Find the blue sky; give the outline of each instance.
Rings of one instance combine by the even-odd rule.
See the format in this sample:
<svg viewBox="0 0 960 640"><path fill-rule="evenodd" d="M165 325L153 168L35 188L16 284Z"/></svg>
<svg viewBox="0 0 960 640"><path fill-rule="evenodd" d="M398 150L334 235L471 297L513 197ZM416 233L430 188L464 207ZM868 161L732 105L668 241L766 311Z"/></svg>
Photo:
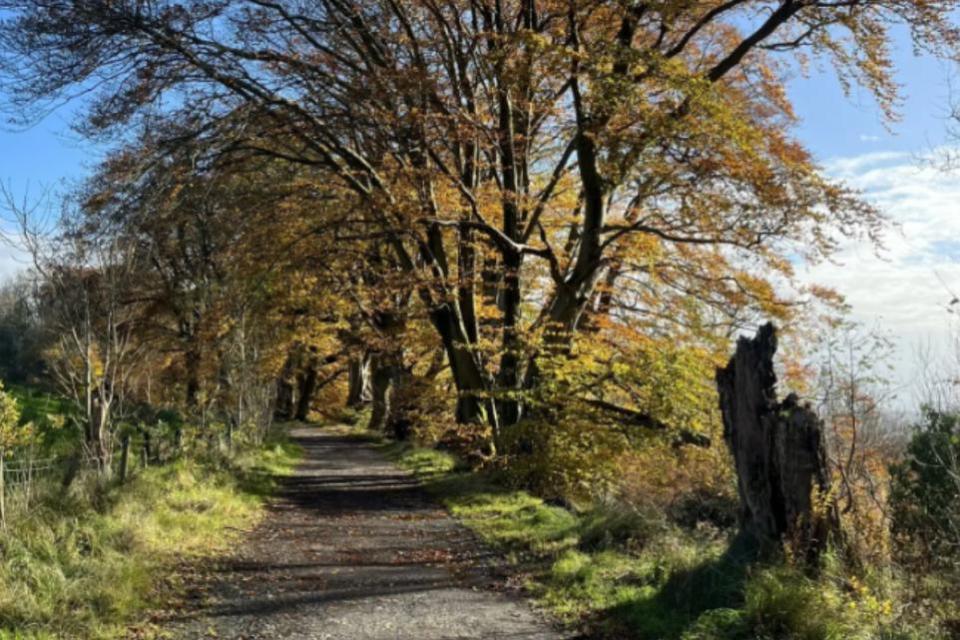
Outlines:
<svg viewBox="0 0 960 640"><path fill-rule="evenodd" d="M5 182L12 182L15 187L22 187L29 183L33 184L42 183L49 186L67 180L82 178L98 158L96 147L79 136L70 129L73 110L70 105L55 112L42 121L27 129L16 128L6 123L0 131L0 178Z"/></svg>
<svg viewBox="0 0 960 640"><path fill-rule="evenodd" d="M926 399L923 377L960 369L957 319L946 311L952 296L960 294L960 172L948 172L928 160L944 150L956 153L959 142L949 136L950 80L956 77L957 68L929 57L916 57L905 37L900 37L896 51L897 77L904 91L900 121L885 124L877 106L862 90L847 97L830 73L814 73L809 79L798 78L791 83L791 97L802 120L796 133L821 162L827 174L860 190L894 222L879 252L871 244L852 242L844 245L833 262L802 269L801 279L832 287L844 295L852 310L852 318L866 326L886 331L894 340L892 383L898 396L895 405L907 409ZM956 97L960 101L960 82L956 82Z"/></svg>
<svg viewBox="0 0 960 640"><path fill-rule="evenodd" d="M948 81L956 72L955 67L931 57L914 55L908 38L902 30L897 30L894 56L897 66L897 80L903 89L904 97L901 108L901 121L886 125L878 108L869 93L855 87L850 96L845 96L832 71L813 68L809 78L797 77L790 84L790 94L801 121L797 134L822 162L837 157L855 156L875 150L919 152L944 142L950 102ZM960 100L960 83L956 90Z"/></svg>
<svg viewBox="0 0 960 640"><path fill-rule="evenodd" d="M790 94L801 121L795 134L809 147L828 174L864 191L865 196L882 208L898 226L888 236L884 253L878 257L873 247L852 242L841 249L835 263L810 267L800 273L803 280L831 286L846 296L851 305L853 318L870 326L879 325L897 337L896 378L905 399L913 395L912 383L918 375L917 352L925 347L941 355L952 353L948 316L944 310L953 289L960 290L960 174L949 174L918 162L933 149L952 144L946 135L951 67L928 57L915 57L905 37L900 36L895 51L899 82L903 87L902 120L886 127L873 99L862 90L845 97L832 72L813 65L809 77L797 77L790 82ZM83 141L69 129L73 109L68 105L27 130L0 129L0 179L20 195L29 186L31 194L82 178L98 159L98 147ZM0 244L0 277L23 265L11 257L12 251ZM960 369L960 359L951 364Z"/></svg>
<svg viewBox="0 0 960 640"><path fill-rule="evenodd" d="M898 78L905 92L901 121L886 127L872 98L860 89L845 97L831 70L813 68L809 77L796 77L790 84L790 92L801 120L797 133L820 161L859 155L877 150L919 153L944 141L945 119L949 103L947 81L949 67L936 59L914 56L905 37L900 36L896 52ZM26 131L0 125L0 179L22 189L27 183L50 186L68 180L81 178L98 157L97 147L81 140L69 127L73 114L72 104L57 111Z"/></svg>
<svg viewBox="0 0 960 640"><path fill-rule="evenodd" d="M75 107L68 104L29 128L16 127L4 121L0 129L0 181L19 198L24 196L33 197L49 191L61 191L86 176L101 156L101 150L94 144L86 140L70 129ZM0 279L24 267L25 259L9 247L0 243ZM0 230L10 228L10 221L0 219Z"/></svg>

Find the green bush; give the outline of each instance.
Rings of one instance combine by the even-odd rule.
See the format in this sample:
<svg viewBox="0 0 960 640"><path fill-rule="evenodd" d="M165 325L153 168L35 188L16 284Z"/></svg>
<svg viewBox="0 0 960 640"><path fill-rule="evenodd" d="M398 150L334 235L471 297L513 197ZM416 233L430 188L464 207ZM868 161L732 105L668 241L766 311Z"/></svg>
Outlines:
<svg viewBox="0 0 960 640"><path fill-rule="evenodd" d="M508 479L514 486L526 489L549 500L586 504L613 493L620 471L618 454L627 449L629 443L623 434L604 425L599 425L572 413L558 416L553 420L535 418L526 420L507 430L503 437L501 463Z"/></svg>
<svg viewBox="0 0 960 640"><path fill-rule="evenodd" d="M812 577L791 566L754 567L744 586L743 603L739 608L716 608L704 612L682 635L682 640L878 640L911 637L898 632L893 628L894 616L892 602L879 594L877 588L855 578L840 576L828 557L828 565L820 576Z"/></svg>
<svg viewBox="0 0 960 640"><path fill-rule="evenodd" d="M960 558L960 416L926 409L922 420L909 443L905 459L891 468L891 488L890 503L894 541L901 559L909 564L938 569L956 568Z"/></svg>
<svg viewBox="0 0 960 640"><path fill-rule="evenodd" d="M642 508L611 501L607 503L601 503L581 516L579 547L583 550L591 551L617 548L640 549L650 541L661 537L672 529L664 513L648 508Z"/></svg>

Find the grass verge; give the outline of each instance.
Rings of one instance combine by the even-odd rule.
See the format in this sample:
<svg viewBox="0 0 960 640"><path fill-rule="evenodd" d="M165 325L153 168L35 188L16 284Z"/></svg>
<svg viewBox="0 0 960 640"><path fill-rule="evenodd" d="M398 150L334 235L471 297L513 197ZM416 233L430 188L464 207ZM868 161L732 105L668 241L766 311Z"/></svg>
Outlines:
<svg viewBox="0 0 960 640"><path fill-rule="evenodd" d="M79 483L66 496L55 490L46 491L28 510L13 515L6 531L0 532L0 639L95 638L126 638L128 627L150 607L158 605L176 565L224 552L243 530L253 526L261 516L263 499L273 490L274 476L289 473L300 456L298 449L280 437L259 448L244 452L228 463L185 459L163 466L144 469L125 485L102 488L90 483Z"/></svg>
<svg viewBox="0 0 960 640"><path fill-rule="evenodd" d="M895 611L897 580L882 572L861 580L845 574L841 564L828 556L821 574L815 578L788 566L750 565L739 552L730 532L683 528L654 513L646 513L620 505L600 507L580 514L548 503L526 492L507 488L497 477L464 471L452 455L390 442L381 447L398 464L413 471L458 519L507 556L537 601L562 621L583 629L592 637L652 640L780 640L898 639L942 637L931 629L898 623Z"/></svg>

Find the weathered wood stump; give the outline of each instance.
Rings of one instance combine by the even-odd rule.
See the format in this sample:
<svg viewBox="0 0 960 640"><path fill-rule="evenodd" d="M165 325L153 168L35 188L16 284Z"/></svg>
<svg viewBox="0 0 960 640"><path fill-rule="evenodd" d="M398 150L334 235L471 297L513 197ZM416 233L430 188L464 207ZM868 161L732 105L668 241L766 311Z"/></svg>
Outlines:
<svg viewBox="0 0 960 640"><path fill-rule="evenodd" d="M716 379L724 428L724 437L734 457L742 508L741 523L743 532L751 537L763 554L776 549L785 541L813 562L823 549L831 532L836 530L836 518L831 509L814 508L812 497L816 488L820 495L827 495L829 479L821 421L809 406L801 406L793 393L778 403L773 359L777 348L776 328L769 323L761 327L755 339L740 337L735 353L725 368L718 369Z"/></svg>

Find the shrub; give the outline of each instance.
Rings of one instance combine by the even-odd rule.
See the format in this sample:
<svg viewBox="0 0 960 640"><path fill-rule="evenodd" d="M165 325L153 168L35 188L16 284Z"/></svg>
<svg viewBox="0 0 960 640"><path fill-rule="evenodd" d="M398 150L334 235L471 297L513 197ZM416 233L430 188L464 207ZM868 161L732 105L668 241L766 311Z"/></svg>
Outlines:
<svg viewBox="0 0 960 640"><path fill-rule="evenodd" d="M545 497L577 504L615 497L626 503L664 508L668 499L651 498L651 488L664 497L675 495L681 474L696 467L691 476L713 483L719 474L711 469L727 468L724 449L719 441L716 394L712 387L713 362L702 349L680 347L670 341L629 331L629 343L624 335L588 334L580 337L568 348L542 354L537 359L537 386L523 393L525 419L518 425L505 427L496 441L503 465L517 484ZM711 458L708 467L702 455L684 453L691 438L697 441L714 438L714 445L706 455ZM723 465L717 466L714 451L719 451ZM721 482L732 486L729 471ZM651 473L663 476L659 478L640 477Z"/></svg>
<svg viewBox="0 0 960 640"><path fill-rule="evenodd" d="M624 435L606 425L600 425L573 412L559 413L554 419L534 418L526 420L506 431L501 443L503 450L501 463L511 484L528 489L546 499L585 503L613 494L620 472L617 456L628 447L629 443Z"/></svg>
<svg viewBox="0 0 960 640"><path fill-rule="evenodd" d="M676 447L665 438L651 439L622 454L619 459L621 473L618 485L618 496L621 502L651 511L662 511L673 522L686 528L693 529L708 526L718 530L729 529L736 525L740 507L732 461L719 433L715 433L713 445L707 448L691 446Z"/></svg>
<svg viewBox="0 0 960 640"><path fill-rule="evenodd" d="M862 580L855 577L844 577L827 569L816 579L790 566L781 566L759 570L746 584L742 621L744 634L739 637L763 640L863 640L888 637L888 629L893 619L893 606L891 601Z"/></svg>
<svg viewBox="0 0 960 640"><path fill-rule="evenodd" d="M615 502L608 502L600 504L581 517L579 548L590 551L621 548L633 550L642 548L651 540L662 536L671 529L665 515L661 511Z"/></svg>
<svg viewBox="0 0 960 640"><path fill-rule="evenodd" d="M895 542L901 559L909 564L956 571L960 558L960 416L926 409L920 424L909 443L905 459L891 468L892 481L890 503L893 519L892 525Z"/></svg>
<svg viewBox="0 0 960 640"><path fill-rule="evenodd" d="M386 427L391 436L398 440L411 440L420 446L440 448L450 452L462 459L470 466L479 466L489 458L492 433L488 425L480 424L458 424L454 418L456 394L447 389L433 377L412 373L404 376L402 384L398 385L393 395L390 422Z"/></svg>

